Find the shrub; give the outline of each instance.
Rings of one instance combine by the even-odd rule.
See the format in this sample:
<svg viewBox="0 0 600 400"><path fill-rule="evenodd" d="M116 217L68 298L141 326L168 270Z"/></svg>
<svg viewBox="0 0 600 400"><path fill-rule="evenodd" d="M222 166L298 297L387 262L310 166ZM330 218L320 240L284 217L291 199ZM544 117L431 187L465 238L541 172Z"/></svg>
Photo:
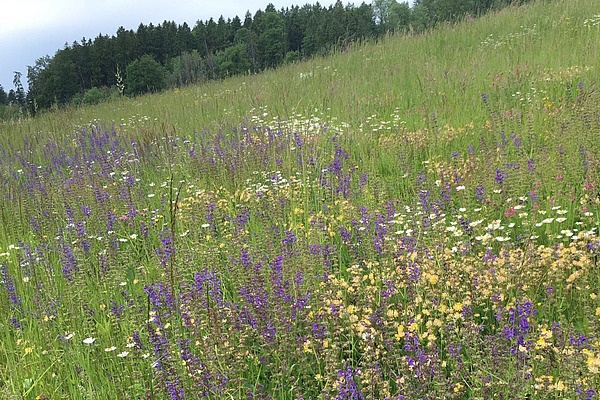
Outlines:
<svg viewBox="0 0 600 400"><path fill-rule="evenodd" d="M154 92L162 90L165 85L165 72L163 67L149 55L145 55L134 61L128 65L126 69L125 92L129 95L137 95L149 92Z"/></svg>
<svg viewBox="0 0 600 400"><path fill-rule="evenodd" d="M90 105L97 104L102 101L105 100L106 96L104 92L99 89L95 87L86 91L83 96L82 103L86 105Z"/></svg>

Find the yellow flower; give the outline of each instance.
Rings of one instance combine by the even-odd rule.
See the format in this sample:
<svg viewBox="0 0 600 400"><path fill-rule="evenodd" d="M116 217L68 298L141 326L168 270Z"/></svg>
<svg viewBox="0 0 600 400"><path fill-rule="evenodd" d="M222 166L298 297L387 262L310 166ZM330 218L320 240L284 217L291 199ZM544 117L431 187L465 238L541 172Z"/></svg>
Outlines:
<svg viewBox="0 0 600 400"><path fill-rule="evenodd" d="M591 373L598 374L600 373L600 356L599 358L597 354L592 355L588 353L587 365L588 369Z"/></svg>
<svg viewBox="0 0 600 400"><path fill-rule="evenodd" d="M400 324L397 329L397 334L395 336L397 340L399 340L404 337L404 326L401 324Z"/></svg>
<svg viewBox="0 0 600 400"><path fill-rule="evenodd" d="M459 392L462 387L464 387L461 383L457 382L454 387L453 390L455 393Z"/></svg>
<svg viewBox="0 0 600 400"><path fill-rule="evenodd" d="M304 341L303 348L304 352L308 352L312 351L310 349L310 342L308 339L305 343Z"/></svg>

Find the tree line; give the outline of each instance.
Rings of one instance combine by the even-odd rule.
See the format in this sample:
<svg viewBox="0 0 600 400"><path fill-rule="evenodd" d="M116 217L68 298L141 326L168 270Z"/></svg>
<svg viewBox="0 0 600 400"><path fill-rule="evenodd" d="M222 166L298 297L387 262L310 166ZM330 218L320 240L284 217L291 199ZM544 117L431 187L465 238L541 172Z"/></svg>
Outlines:
<svg viewBox="0 0 600 400"><path fill-rule="evenodd" d="M136 30L120 27L113 36L100 34L94 40L83 38L57 51L53 57L44 56L27 68L27 93L21 83L22 74L15 71L14 86L7 94L0 85L0 117L8 118L23 114L34 115L41 111L68 104L92 104L111 97L130 96L246 73L256 73L279 65L329 53L334 49L344 49L354 42L366 39L376 39L391 32L420 33L442 22L454 21L467 15L477 16L515 2L510 0L416 0L413 6L393 0L373 0L372 4L345 5L339 0L333 6L325 7L317 3L278 9L271 4L253 15L248 12L241 18L198 20L194 26L167 21L157 25L141 23ZM520 4L530 0L517 0Z"/></svg>

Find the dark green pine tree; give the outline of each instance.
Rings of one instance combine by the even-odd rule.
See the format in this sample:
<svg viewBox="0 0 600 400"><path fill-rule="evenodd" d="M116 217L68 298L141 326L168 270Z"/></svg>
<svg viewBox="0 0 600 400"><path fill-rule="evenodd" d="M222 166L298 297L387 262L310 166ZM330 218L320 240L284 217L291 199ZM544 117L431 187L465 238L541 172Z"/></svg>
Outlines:
<svg viewBox="0 0 600 400"><path fill-rule="evenodd" d="M8 96L1 84L0 86L0 105L7 105L8 103Z"/></svg>
<svg viewBox="0 0 600 400"><path fill-rule="evenodd" d="M26 106L26 94L24 90L24 88L21 82L21 76L22 76L21 72L15 70L14 74L13 83L15 87L15 98L14 102L19 106L24 109Z"/></svg>

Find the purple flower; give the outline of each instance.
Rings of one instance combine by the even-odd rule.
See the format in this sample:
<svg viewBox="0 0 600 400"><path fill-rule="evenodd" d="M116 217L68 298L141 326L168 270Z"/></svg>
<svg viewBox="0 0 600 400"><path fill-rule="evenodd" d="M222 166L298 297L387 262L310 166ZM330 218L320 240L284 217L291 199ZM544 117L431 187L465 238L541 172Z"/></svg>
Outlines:
<svg viewBox="0 0 600 400"><path fill-rule="evenodd" d="M496 168L495 171L496 171L495 182L500 185L504 182L505 177L505 173L499 168Z"/></svg>
<svg viewBox="0 0 600 400"><path fill-rule="evenodd" d="M284 232L286 236L282 239L282 243L283 245L294 244L296 239L296 237L292 230L290 228L289 230L285 230Z"/></svg>
<svg viewBox="0 0 600 400"><path fill-rule="evenodd" d="M484 200L485 196L485 189L483 185L481 184L479 184L475 189L475 195L478 202L482 202Z"/></svg>
<svg viewBox="0 0 600 400"><path fill-rule="evenodd" d="M356 376L360 376L360 369L358 368L354 369L347 365L346 361L344 361L343 368L338 370L338 376L337 385L338 395L334 398L337 400L364 399L364 396L361 390L359 389L358 384L355 379Z"/></svg>

